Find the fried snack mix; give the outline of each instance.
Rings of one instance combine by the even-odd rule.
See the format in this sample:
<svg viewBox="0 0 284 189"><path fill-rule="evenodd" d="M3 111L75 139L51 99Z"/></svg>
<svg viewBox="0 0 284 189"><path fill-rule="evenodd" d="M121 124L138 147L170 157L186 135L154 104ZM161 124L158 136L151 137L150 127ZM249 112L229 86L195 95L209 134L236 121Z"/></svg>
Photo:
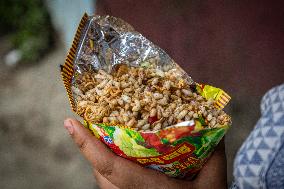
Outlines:
<svg viewBox="0 0 284 189"><path fill-rule="evenodd" d="M205 122L204 127L215 128L224 125L228 125L230 121L230 117L223 111L214 106L213 99L207 100L195 91L192 90L193 86L188 85L183 79L176 76L174 71L170 70L166 72L156 69L129 67L124 64L120 64L117 70L113 74L109 74L103 70L99 70L95 73L86 72L78 77L77 81L80 94L77 98L77 113L83 117L87 121L91 123L105 123L111 125L124 125L138 131L155 131L160 130L184 121L189 121L195 119L201 119Z"/></svg>
<svg viewBox="0 0 284 189"><path fill-rule="evenodd" d="M89 16L85 14L80 23L71 49L61 70L65 87L73 110L85 120L85 124L95 135L118 155L147 167L163 172L169 176L181 178L194 176L202 167L218 143L225 134L231 124L231 118L222 109L231 98L222 89L196 83L161 49L148 40L121 19L109 16Z"/></svg>

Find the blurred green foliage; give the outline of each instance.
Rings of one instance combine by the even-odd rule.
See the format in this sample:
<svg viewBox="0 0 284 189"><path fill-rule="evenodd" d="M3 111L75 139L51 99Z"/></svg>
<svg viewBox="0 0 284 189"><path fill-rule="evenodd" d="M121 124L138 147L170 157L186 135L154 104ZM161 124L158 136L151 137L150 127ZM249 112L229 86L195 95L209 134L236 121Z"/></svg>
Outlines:
<svg viewBox="0 0 284 189"><path fill-rule="evenodd" d="M51 47L52 43L53 31L49 15L48 14L47 9L42 0L30 0L26 1L20 0L2 0L0 3L0 34L2 35L9 34L14 48L21 50L22 54L22 60L26 62L33 62L37 60Z"/></svg>

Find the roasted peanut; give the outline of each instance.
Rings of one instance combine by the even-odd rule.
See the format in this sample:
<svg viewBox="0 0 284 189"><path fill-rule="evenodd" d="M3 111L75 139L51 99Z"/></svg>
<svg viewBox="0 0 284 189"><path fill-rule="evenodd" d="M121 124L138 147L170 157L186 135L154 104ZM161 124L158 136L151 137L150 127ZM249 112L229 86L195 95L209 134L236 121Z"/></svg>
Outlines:
<svg viewBox="0 0 284 189"><path fill-rule="evenodd" d="M189 111L185 109L183 110L178 114L177 119L183 119L186 115L188 112Z"/></svg>

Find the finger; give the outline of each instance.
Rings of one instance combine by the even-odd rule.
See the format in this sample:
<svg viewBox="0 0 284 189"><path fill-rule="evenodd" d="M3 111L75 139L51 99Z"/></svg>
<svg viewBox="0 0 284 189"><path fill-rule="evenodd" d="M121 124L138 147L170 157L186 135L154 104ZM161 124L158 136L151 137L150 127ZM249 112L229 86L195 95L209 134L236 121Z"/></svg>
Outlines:
<svg viewBox="0 0 284 189"><path fill-rule="evenodd" d="M171 178L159 172L145 168L144 168L137 164L123 158L117 156L113 153L102 143L98 140L90 133L88 129L84 128L81 123L76 120L72 119L68 119L64 122L66 129L71 130L70 134L76 143L79 147L84 156L89 160L97 171L104 177L116 186L120 188L133 188L137 189L152 188L181 188L187 184L183 181Z"/></svg>
<svg viewBox="0 0 284 189"><path fill-rule="evenodd" d="M94 166L103 166L107 168L100 168L107 172L111 167L116 157L105 145L101 142L87 129L78 121L74 119L66 119L64 122L64 126L69 132L72 138L79 148L81 152L90 163Z"/></svg>
<svg viewBox="0 0 284 189"><path fill-rule="evenodd" d="M113 184L104 177L96 170L94 170L94 173L96 180L97 185L102 189L119 189L118 187Z"/></svg>
<svg viewBox="0 0 284 189"><path fill-rule="evenodd" d="M117 158L114 164L112 169L111 174L103 174L99 169L98 172L100 173L113 184L118 187L120 188L133 189L131 188L140 189L146 189L150 188L157 189L161 188L165 189L172 188L185 188L186 184L185 185L185 181L182 181L172 178L169 177L164 174L150 169L144 168L141 166L128 160L127 160L120 157L118 158Z"/></svg>

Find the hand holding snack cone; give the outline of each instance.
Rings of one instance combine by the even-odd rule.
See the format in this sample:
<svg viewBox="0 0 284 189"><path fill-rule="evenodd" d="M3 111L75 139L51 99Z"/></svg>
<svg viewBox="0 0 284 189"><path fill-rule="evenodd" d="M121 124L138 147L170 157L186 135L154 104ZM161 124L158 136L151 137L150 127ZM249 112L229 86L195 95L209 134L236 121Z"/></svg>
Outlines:
<svg viewBox="0 0 284 189"><path fill-rule="evenodd" d="M146 167L154 169L173 177L194 177L208 159L228 129L231 124L231 119L222 109L231 98L223 90L207 85L203 85L196 83L162 50L133 29L130 25L118 18L107 16L90 16L84 15L78 29L71 49L62 68L62 76L70 101L73 110L85 120L85 126L91 130L93 134L109 147L114 152L118 155Z"/></svg>
<svg viewBox="0 0 284 189"><path fill-rule="evenodd" d="M200 189L213 187L219 189L226 188L227 185L226 180L226 161L224 147L224 141L222 140L214 152L212 156L205 165L196 178L192 181L181 180L167 177L166 175L154 170L143 168L137 164L115 155L115 154L88 131L79 121L72 119L67 119L64 123L65 127L69 132L74 141L78 146L80 148L81 152L93 167L95 177L100 188L104 189L131 188L141 189L156 188L170 189L177 188L181 188L192 189L196 188Z"/></svg>

